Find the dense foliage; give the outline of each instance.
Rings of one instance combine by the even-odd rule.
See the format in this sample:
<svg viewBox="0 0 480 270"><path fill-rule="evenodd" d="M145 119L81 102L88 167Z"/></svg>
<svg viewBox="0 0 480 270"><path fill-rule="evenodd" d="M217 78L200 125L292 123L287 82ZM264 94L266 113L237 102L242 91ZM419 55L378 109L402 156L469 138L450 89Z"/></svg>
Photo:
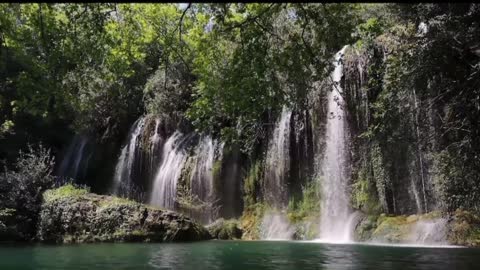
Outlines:
<svg viewBox="0 0 480 270"><path fill-rule="evenodd" d="M480 167L478 155L479 126L480 109L479 104L480 67L479 38L475 33L480 30L479 19L480 6L474 4L420 4L416 5L394 5L359 26L357 33L361 38L350 52L351 59L347 65L346 84L348 89L350 110L359 136L357 142L364 155L359 159L355 197L359 207L378 210L375 200L382 205L384 211L393 213L416 212L427 212L438 207L450 211L460 208L479 210ZM415 197L416 205L405 204L405 196Z"/></svg>
<svg viewBox="0 0 480 270"><path fill-rule="evenodd" d="M264 140L285 105L291 108L298 114L311 108L318 93L312 89L330 75L332 56L347 43L352 45L347 51L345 85L356 150L354 174L352 201L354 207L370 212L427 212L439 206L450 211L460 207L479 210L480 192L480 144L480 74L479 54L480 7L475 4L287 4L283 3L261 4L72 4L0 4L0 159L7 162L0 182L23 181L21 175L42 171L48 181L50 173L42 164L51 164L48 158L30 172L31 164L16 164L20 149L41 141L57 155L75 133L87 133L100 144L110 144L98 160L110 158L121 148L111 142L122 142L133 121L143 114L157 114L172 126L178 125L219 137L225 142L239 145L243 153L252 154ZM245 206L258 203L256 195L263 166L252 158L245 184ZM291 202L291 208L304 212L316 210L314 194L306 188L303 201ZM418 205L402 204L410 189L417 190ZM0 208L0 218L9 215L10 207ZM441 198L440 205L434 205L434 198Z"/></svg>
<svg viewBox="0 0 480 270"><path fill-rule="evenodd" d="M0 176L0 233L2 239L15 240L29 240L35 235L38 215L42 200L42 193L54 185L54 179L52 172L54 161L49 151L41 145L37 148L29 147L27 152L21 152L16 162L14 170L6 169Z"/></svg>
<svg viewBox="0 0 480 270"><path fill-rule="evenodd" d="M350 33L356 22L356 6L344 4L193 4L186 6L174 4L2 4L0 12L1 22L0 58L1 82L0 107L2 111L1 134L19 143L14 147L6 147L2 156L11 159L16 154L13 149L21 147L28 141L45 140L61 140L61 135L44 134L40 129L56 127L71 131L92 133L103 141L119 135L142 113L156 113L176 122L186 117L198 130L211 132L227 139L245 142L245 151L251 150L252 144L262 136L263 125L273 120L283 105L304 106L308 103L306 95L312 82L323 77L328 69L330 56L342 45L350 42ZM35 129L39 136L31 136Z"/></svg>

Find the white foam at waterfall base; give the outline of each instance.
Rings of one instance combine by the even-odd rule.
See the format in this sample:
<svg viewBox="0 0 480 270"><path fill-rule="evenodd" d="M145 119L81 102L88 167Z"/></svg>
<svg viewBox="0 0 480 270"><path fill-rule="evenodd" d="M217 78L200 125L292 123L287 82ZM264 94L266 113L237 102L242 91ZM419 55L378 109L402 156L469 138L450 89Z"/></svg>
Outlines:
<svg viewBox="0 0 480 270"><path fill-rule="evenodd" d="M291 240L295 232L295 227L291 226L285 214L279 212L271 211L267 211L264 215L262 220L260 232L261 239L268 240Z"/></svg>
<svg viewBox="0 0 480 270"><path fill-rule="evenodd" d="M428 245L448 245L446 227L447 229L447 220L444 218L436 218L429 220L420 220L415 223L412 227L409 237L409 242L417 244Z"/></svg>
<svg viewBox="0 0 480 270"><path fill-rule="evenodd" d="M324 155L321 165L321 204L320 237L319 241L328 242L352 242L351 236L352 225L348 220L351 213L346 187L348 179L345 175L345 169L347 165L346 155L347 151L346 147L347 143L346 122L344 108L344 103L340 83L343 72L342 58L347 45L335 55L335 68L331 77L333 81L332 89L328 94L328 112L326 130L326 143Z"/></svg>
<svg viewBox="0 0 480 270"><path fill-rule="evenodd" d="M150 198L150 203L154 205L170 209L174 208L177 189L177 182L180 176L187 157L187 155L181 145L190 137L177 131L171 135L163 146L162 153L162 160L154 180L153 187Z"/></svg>

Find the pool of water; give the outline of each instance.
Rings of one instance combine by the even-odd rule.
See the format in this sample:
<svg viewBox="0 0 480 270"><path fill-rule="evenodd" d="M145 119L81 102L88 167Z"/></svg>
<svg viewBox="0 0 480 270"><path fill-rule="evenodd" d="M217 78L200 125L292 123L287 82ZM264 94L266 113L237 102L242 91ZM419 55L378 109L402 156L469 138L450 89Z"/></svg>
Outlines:
<svg viewBox="0 0 480 270"><path fill-rule="evenodd" d="M53 269L194 269L229 269L242 270L265 269L396 269L400 270L411 269L480 269L480 249L460 248L431 248L421 247L365 245L339 245L309 242L275 241L207 241L194 243L146 244L92 244L53 246L43 245L26 246L0 245L0 270Z"/></svg>

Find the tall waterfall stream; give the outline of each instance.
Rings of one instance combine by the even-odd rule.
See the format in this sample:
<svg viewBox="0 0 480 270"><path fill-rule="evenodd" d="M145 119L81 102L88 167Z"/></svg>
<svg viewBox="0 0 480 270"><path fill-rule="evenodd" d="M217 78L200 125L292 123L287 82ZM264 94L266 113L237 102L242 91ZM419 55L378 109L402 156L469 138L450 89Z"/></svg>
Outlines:
<svg viewBox="0 0 480 270"><path fill-rule="evenodd" d="M349 208L349 201L346 189L348 180L345 174L347 160L346 156L347 150L346 148L348 135L346 129L346 120L345 107L342 90L340 83L343 73L342 59L346 46L336 54L334 63L335 67L332 76L333 85L331 90L328 94L328 108L326 134L326 147L323 160L321 166L322 173L321 178L321 209L320 232L320 239L330 242L346 242L351 241L350 237L352 228L348 228L349 222L348 222L351 211Z"/></svg>

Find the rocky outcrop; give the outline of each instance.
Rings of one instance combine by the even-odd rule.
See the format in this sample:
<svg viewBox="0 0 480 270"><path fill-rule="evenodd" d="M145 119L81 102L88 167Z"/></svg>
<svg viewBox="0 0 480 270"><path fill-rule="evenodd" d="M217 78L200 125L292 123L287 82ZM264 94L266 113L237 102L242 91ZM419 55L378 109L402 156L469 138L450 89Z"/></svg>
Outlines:
<svg viewBox="0 0 480 270"><path fill-rule="evenodd" d="M70 186L65 186L58 189L47 191L44 195L44 202L41 208L37 237L40 242L61 243L106 242L158 242L206 240L212 238L207 230L190 219L181 214L148 206L128 200L115 197L89 193L85 190L77 189Z"/></svg>

